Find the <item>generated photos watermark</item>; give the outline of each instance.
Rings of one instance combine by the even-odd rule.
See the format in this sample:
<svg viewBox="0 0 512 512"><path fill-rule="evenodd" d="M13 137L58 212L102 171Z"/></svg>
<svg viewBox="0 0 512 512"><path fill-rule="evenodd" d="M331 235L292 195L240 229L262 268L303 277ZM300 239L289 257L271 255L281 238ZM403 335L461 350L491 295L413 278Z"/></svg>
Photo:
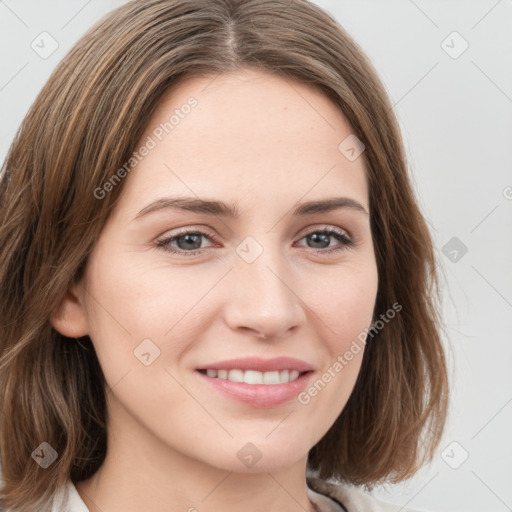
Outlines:
<svg viewBox="0 0 512 512"><path fill-rule="evenodd" d="M168 120L161 123L147 136L146 140L116 172L106 181L99 187L95 188L94 193L95 198L100 200L104 199L109 192L137 166L150 152L153 149L157 146L159 142L186 118L194 108L199 104L195 97L191 96L181 107L174 110L174 114L170 116Z"/></svg>
<svg viewBox="0 0 512 512"><path fill-rule="evenodd" d="M338 356L335 362L307 389L298 395L298 402L306 406L311 400L311 398L315 396L326 387L326 385L334 379L362 349L366 345L366 341L368 336L372 338L391 320L396 316L397 312L401 312L402 305L396 302L385 313L381 314L379 318L370 328L366 328L357 335L356 339L354 339L350 347L343 354Z"/></svg>

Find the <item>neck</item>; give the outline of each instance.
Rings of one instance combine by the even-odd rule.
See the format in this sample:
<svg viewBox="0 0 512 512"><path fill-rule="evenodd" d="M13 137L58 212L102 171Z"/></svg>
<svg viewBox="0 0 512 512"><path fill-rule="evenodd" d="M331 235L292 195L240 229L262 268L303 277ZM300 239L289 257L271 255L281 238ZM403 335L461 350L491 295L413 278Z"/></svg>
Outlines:
<svg viewBox="0 0 512 512"><path fill-rule="evenodd" d="M260 512L264 510L270 512L286 510L292 512L313 512L317 510L309 500L305 480L305 472L299 467L283 472L244 474L203 467L200 463L189 463L178 468L173 465L173 471L157 474L150 458L146 459L146 464L139 464L137 460L123 460L117 457L114 465L108 456L101 468L90 479L75 483L77 490L90 512L133 512L143 510L147 512L162 512L170 510L180 510L190 512L240 512Z"/></svg>
<svg viewBox="0 0 512 512"><path fill-rule="evenodd" d="M175 450L153 436L149 436L146 430L132 418L116 416L120 420L118 424L109 426L108 449L104 462L97 472L88 479L74 483L78 492L90 512L137 512L141 510L148 512L166 512L170 510L178 510L189 512L238 512L242 510L246 512L275 512L285 510L291 512L312 512L316 511L307 494L306 475L307 455L288 468L267 470L263 464L258 471L240 472L219 468ZM116 436L109 435L114 431Z"/></svg>

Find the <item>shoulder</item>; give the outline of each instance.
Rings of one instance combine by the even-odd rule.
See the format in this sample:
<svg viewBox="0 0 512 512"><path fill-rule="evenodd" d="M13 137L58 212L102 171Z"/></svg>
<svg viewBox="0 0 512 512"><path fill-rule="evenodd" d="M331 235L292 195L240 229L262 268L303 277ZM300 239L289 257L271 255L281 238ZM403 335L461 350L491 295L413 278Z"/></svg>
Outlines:
<svg viewBox="0 0 512 512"><path fill-rule="evenodd" d="M415 512L410 509L405 508L378 500L370 494L357 487L347 484L328 481L312 476L307 476L307 486L319 493L327 496L342 504L345 509L349 512Z"/></svg>

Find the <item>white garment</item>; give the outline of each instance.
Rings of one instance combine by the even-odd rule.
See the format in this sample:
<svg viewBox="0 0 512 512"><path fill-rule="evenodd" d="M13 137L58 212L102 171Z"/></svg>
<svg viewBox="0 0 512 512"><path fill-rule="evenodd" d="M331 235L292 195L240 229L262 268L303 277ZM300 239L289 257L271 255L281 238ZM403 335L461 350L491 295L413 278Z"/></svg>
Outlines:
<svg viewBox="0 0 512 512"><path fill-rule="evenodd" d="M51 512L89 512L89 510L83 501L72 481L69 478L65 486L61 488L55 493Z"/></svg>
<svg viewBox="0 0 512 512"><path fill-rule="evenodd" d="M341 503L347 512L415 512L414 510L398 506L380 501L371 495L352 485L323 480L309 472L307 479L308 489L312 489L322 496L325 496L336 502ZM332 510L343 510L342 508Z"/></svg>
<svg viewBox="0 0 512 512"><path fill-rule="evenodd" d="M331 498L325 495L318 493L310 488L308 486L307 490L308 496L311 501L318 506L321 512L347 512L347 510L338 503Z"/></svg>

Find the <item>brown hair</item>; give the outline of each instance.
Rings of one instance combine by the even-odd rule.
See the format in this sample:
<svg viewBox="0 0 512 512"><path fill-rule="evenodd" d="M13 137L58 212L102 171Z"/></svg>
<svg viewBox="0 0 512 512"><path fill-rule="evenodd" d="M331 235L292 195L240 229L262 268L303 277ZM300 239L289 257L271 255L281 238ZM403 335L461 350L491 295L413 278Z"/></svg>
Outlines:
<svg viewBox="0 0 512 512"><path fill-rule="evenodd" d="M371 224L379 278L374 320L396 303L402 306L400 313L368 341L357 382L347 405L325 436L311 449L307 465L320 476L366 486L408 478L433 456L443 431L447 405L447 373L440 333L439 285L431 237L412 190L399 128L386 92L368 58L338 23L324 10L305 0L136 0L115 9L88 31L55 69L28 112L12 144L2 170L0 185L0 412L0 446L4 485L0 492L0 506L18 510L47 510L54 491L70 477L74 482L90 477L102 464L106 450L106 383L89 336L70 340L53 329L49 320L74 280L81 277L87 258L123 188L122 181L99 201L94 193L129 159L165 91L187 77L223 73L246 67L268 70L317 87L337 105L365 147ZM45 470L30 455L44 441L55 449L59 457Z"/></svg>

